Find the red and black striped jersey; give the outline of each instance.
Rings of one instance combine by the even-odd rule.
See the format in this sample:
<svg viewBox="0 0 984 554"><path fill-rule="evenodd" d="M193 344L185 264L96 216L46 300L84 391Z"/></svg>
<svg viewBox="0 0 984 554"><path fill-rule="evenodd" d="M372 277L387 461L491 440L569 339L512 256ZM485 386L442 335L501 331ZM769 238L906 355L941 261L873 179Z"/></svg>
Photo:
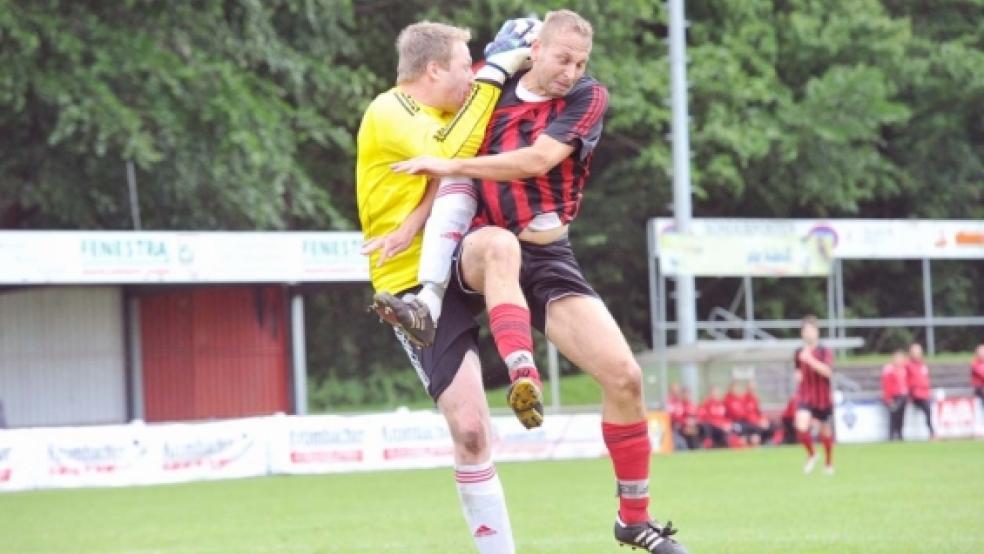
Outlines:
<svg viewBox="0 0 984 554"><path fill-rule="evenodd" d="M491 155L530 146L542 134L574 147L573 154L541 176L507 182L479 180L480 207L475 221L476 225L497 225L517 233L526 228L536 215L555 212L563 224L571 222L578 213L594 150L601 136L604 116L608 103L608 90L595 79L584 75L566 96L533 101L521 99L517 89L522 74L507 82L487 128L485 140L478 155Z"/></svg>
<svg viewBox="0 0 984 554"><path fill-rule="evenodd" d="M794 363L797 370L801 372L802 377L800 381L797 394L799 403L817 409L826 409L832 407L831 387L829 378L820 374L809 365L799 360L799 356L802 348L795 350L794 357ZM832 351L822 346L818 346L812 350L814 358L832 368Z"/></svg>

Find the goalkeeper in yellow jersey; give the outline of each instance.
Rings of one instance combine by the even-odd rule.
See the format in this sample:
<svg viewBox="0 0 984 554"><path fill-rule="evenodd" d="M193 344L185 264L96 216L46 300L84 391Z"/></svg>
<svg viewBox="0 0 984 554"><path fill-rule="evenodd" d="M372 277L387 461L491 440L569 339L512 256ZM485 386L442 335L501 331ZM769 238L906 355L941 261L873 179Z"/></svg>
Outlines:
<svg viewBox="0 0 984 554"><path fill-rule="evenodd" d="M398 65L396 86L376 97L366 110L358 133L357 198L360 222L366 241L363 251L370 256L371 280L376 293L373 307L392 325L416 372L447 421L454 445L455 473L462 507L478 551L483 554L509 554L515 551L503 490L491 458L491 427L477 353L477 325L472 314L477 310L459 289L447 290L451 255L474 215L478 195L469 179L444 178L439 184L424 177L393 173L391 164L423 154L447 158L475 156L504 82L528 60L530 39L524 38L539 23L534 20L511 20L504 41L501 33L486 52L485 65L474 76L468 46L469 31L439 23L423 22L407 26L397 38ZM386 298L399 295L414 310L396 315L386 308ZM425 245L423 229L433 208ZM421 250L428 250L427 262L421 267ZM439 334L433 322L442 317Z"/></svg>

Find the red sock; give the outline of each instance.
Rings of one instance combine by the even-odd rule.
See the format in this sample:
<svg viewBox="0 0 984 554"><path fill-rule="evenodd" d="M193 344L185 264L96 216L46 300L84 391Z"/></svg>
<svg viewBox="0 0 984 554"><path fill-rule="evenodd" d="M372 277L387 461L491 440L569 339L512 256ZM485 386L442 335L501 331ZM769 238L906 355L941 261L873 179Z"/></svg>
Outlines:
<svg viewBox="0 0 984 554"><path fill-rule="evenodd" d="M648 511L649 501L649 494L648 490L650 459L652 448L648 431L648 422L644 420L633 424L624 424L602 423L603 438L611 456L615 474L618 482L619 502L619 515L622 521L628 524L644 522L650 519Z"/></svg>
<svg viewBox="0 0 984 554"><path fill-rule="evenodd" d="M803 444L807 451L808 455L812 457L815 453L813 443L812 434L808 431L804 432L797 432L798 437L800 442Z"/></svg>
<svg viewBox="0 0 984 554"><path fill-rule="evenodd" d="M832 465L832 457L833 441L833 437L821 435L821 441L824 448L825 454L825 462L828 467Z"/></svg>
<svg viewBox="0 0 984 554"><path fill-rule="evenodd" d="M539 384L540 378L532 354L533 344L529 310L521 306L507 303L492 307L489 312L490 329L500 355L507 365L511 380L521 377L530 377Z"/></svg>

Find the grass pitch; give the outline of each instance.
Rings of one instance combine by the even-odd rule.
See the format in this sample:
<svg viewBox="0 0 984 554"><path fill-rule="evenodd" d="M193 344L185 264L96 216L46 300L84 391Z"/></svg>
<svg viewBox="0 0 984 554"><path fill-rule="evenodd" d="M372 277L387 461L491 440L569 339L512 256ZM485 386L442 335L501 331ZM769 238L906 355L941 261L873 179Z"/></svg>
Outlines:
<svg viewBox="0 0 984 554"><path fill-rule="evenodd" d="M385 552L443 554L472 552L449 469L270 478L120 489L90 489L0 494L0 552L21 554L334 553ZM984 552L984 442L940 442L836 447L837 475L802 475L803 451L798 447L702 452L654 457L652 485L654 515L672 519L692 553L861 553ZM616 506L608 459L582 461L499 464L511 511L519 553L630 553L614 544L610 531Z"/></svg>

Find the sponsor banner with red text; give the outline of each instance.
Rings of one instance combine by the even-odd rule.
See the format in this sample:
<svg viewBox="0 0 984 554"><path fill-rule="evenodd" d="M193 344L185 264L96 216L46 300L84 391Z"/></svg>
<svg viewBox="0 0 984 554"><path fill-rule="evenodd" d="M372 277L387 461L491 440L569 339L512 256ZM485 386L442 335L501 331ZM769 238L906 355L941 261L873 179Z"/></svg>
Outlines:
<svg viewBox="0 0 984 554"><path fill-rule="evenodd" d="M974 436L977 428L979 402L975 397L954 397L952 398L945 398L934 403L933 410L937 434L942 438L964 438Z"/></svg>
<svg viewBox="0 0 984 554"><path fill-rule="evenodd" d="M889 416L887 408L879 401L865 401L863 402L844 402L837 405L834 412L836 438L838 442L851 443L880 442L889 440ZM980 403L974 397L954 397L931 401L931 412L935 431L940 438L969 438L984 435L979 429L984 426L984 416L981 412ZM930 438L924 414L910 403L906 408L902 432L905 441L922 441Z"/></svg>
<svg viewBox="0 0 984 554"><path fill-rule="evenodd" d="M36 461L40 456L41 451L38 445L31 442L31 431L17 430L0 430L0 491L13 491L34 488L36 471L38 466Z"/></svg>
<svg viewBox="0 0 984 554"><path fill-rule="evenodd" d="M147 428L141 424L128 425L100 426L78 428L52 428L38 429L36 437L42 448L39 470L36 476L36 487L44 488L98 486L124 486L146 482L145 476L151 454L153 440Z"/></svg>
<svg viewBox="0 0 984 554"><path fill-rule="evenodd" d="M154 483L260 476L268 473L268 461L267 457L269 418L252 418L239 420L203 423L154 425L147 427L153 448L151 461L146 474L147 481Z"/></svg>
<svg viewBox="0 0 984 554"><path fill-rule="evenodd" d="M374 468L366 466L371 459L378 459L377 426L373 425L372 416L354 417L325 415L321 416L276 416L272 418L270 452L270 473L286 473L291 474L340 472Z"/></svg>

